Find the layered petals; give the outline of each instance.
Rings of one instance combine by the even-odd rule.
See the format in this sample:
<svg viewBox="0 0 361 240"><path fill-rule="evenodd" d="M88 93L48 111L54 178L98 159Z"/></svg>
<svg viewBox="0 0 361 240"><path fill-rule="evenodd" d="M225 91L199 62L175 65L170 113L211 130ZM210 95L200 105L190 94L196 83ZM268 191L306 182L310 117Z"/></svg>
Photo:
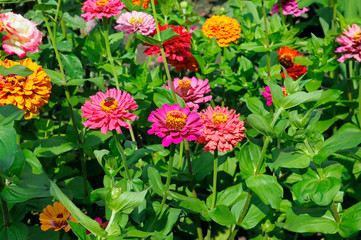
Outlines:
<svg viewBox="0 0 361 240"><path fill-rule="evenodd" d="M305 7L307 8L298 9L299 5L297 1L295 0L281 0L281 3L283 15L293 15L296 17L302 16L301 15L301 14L306 12L309 11L309 8ZM277 3L275 4L274 4L270 13L272 15L276 13L280 12L279 4Z"/></svg>
<svg viewBox="0 0 361 240"><path fill-rule="evenodd" d="M294 79L295 80L297 79L307 72L307 68L305 66L294 63L294 58L298 56L303 56L303 54L298 53L296 49L291 49L288 47L281 47L281 49L280 50L276 50L279 54L279 61L282 66L286 69L288 75ZM284 79L285 77L285 73L283 72L282 71L281 75Z"/></svg>
<svg viewBox="0 0 361 240"><path fill-rule="evenodd" d="M154 18L150 15L146 13L142 12L133 11L131 12L127 12L120 15L116 22L117 22L118 26L115 26L115 29L126 32L126 34L134 34L135 32L139 32L143 35L147 36L153 34L153 33L156 29Z"/></svg>
<svg viewBox="0 0 361 240"><path fill-rule="evenodd" d="M337 61L341 62L345 62L348 58L349 59L355 58L358 62L361 62L361 30L359 26L355 24L351 25L353 26L348 26L348 30L344 29L344 33L343 31L344 36L341 35L340 38L336 38L336 39L341 46L337 48L335 52L338 53L343 53L343 54Z"/></svg>
<svg viewBox="0 0 361 240"><path fill-rule="evenodd" d="M70 213L61 202L54 202L53 207L52 205L48 205L47 207L43 209L43 213L40 213L39 218L41 225L41 230L44 231L53 230L58 231L62 229L66 232L68 232L71 228L67 221L71 221L77 223L79 222L70 214Z"/></svg>
<svg viewBox="0 0 361 240"><path fill-rule="evenodd" d="M84 2L82 9L85 13L81 15L87 21L89 21L95 18L100 19L104 17L109 18L113 16L118 16L121 12L121 10L125 8L125 5L119 0L88 0Z"/></svg>

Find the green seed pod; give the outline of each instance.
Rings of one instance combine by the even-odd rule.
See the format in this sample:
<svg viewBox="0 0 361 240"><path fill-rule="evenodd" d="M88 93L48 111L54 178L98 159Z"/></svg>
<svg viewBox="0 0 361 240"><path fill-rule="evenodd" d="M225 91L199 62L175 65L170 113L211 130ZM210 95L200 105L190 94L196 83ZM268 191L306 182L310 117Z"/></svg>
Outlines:
<svg viewBox="0 0 361 240"><path fill-rule="evenodd" d="M118 198L120 196L121 192L121 188L117 187L114 187L111 191L111 198L114 199Z"/></svg>

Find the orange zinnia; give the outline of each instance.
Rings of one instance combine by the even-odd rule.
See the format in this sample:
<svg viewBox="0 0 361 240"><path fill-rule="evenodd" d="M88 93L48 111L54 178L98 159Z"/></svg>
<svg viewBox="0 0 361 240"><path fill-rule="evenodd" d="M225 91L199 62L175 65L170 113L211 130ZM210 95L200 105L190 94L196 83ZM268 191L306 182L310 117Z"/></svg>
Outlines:
<svg viewBox="0 0 361 240"><path fill-rule="evenodd" d="M148 8L148 2L150 2L150 0L143 0L143 6L144 9ZM142 1L142 0L132 0L134 5L135 6L140 5ZM156 5L156 0L155 3Z"/></svg>
<svg viewBox="0 0 361 240"><path fill-rule="evenodd" d="M241 34L240 35L241 31L240 25L236 19L223 15L222 16L214 15L211 18L207 19L202 28L202 32L206 37L211 38L216 37L217 42L220 47L225 47L229 46L231 42L238 43L238 39L240 38Z"/></svg>
<svg viewBox="0 0 361 240"><path fill-rule="evenodd" d="M52 87L51 80L44 71L41 66L34 62L29 58L17 62L6 59L5 61L0 60L0 65L9 68L13 67L15 65L23 65L28 68L34 71L31 75L25 77L18 75L14 74L10 74L5 76L0 75L0 105L12 104L21 109L26 111L24 118L26 119L30 119L34 116L39 114L39 110L43 106L48 103Z"/></svg>
<svg viewBox="0 0 361 240"><path fill-rule="evenodd" d="M53 229L57 231L64 229L67 233L71 228L67 221L71 221L77 223L79 222L70 214L70 213L61 202L54 202L53 206L49 205L45 208L43 209L43 213L41 213L39 217L41 225L41 230L43 231L47 231Z"/></svg>

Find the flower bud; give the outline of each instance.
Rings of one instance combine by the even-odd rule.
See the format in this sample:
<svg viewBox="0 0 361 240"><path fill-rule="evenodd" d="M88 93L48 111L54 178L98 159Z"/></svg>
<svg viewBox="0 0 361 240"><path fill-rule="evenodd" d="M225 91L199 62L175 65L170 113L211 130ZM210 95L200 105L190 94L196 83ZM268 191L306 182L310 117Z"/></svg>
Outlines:
<svg viewBox="0 0 361 240"><path fill-rule="evenodd" d="M114 199L118 198L120 196L121 192L121 188L117 187L114 187L111 191L111 198Z"/></svg>
<svg viewBox="0 0 361 240"><path fill-rule="evenodd" d="M186 9L188 6L188 2L184 1L183 0L180 4L180 6L182 9Z"/></svg>
<svg viewBox="0 0 361 240"><path fill-rule="evenodd" d="M220 13L223 14L225 13L225 8L223 7L220 8Z"/></svg>

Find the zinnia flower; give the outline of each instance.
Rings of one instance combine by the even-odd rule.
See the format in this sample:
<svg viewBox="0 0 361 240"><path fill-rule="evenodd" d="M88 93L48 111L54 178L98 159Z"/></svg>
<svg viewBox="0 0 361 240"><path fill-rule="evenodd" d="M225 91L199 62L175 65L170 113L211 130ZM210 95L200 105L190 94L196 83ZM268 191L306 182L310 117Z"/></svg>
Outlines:
<svg viewBox="0 0 361 240"><path fill-rule="evenodd" d="M267 97L267 105L270 106L273 104L273 101L271 93L269 86L266 86L264 90L266 91L260 93L265 97L266 99ZM284 97L288 95L286 90L284 86L281 86L283 93L283 95Z"/></svg>
<svg viewBox="0 0 361 240"><path fill-rule="evenodd" d="M131 33L133 34L138 31L143 35L147 36L153 34L153 33L156 29L154 18L150 15L146 13L142 12L133 11L131 12L127 12L120 15L116 22L117 22L118 26L115 26L115 29L126 32L126 34L130 34Z"/></svg>
<svg viewBox="0 0 361 240"><path fill-rule="evenodd" d="M64 229L67 233L71 228L67 221L71 221L77 223L79 222L70 214L70 213L61 202L54 202L53 206L49 205L45 208L43 209L43 213L40 213L39 217L41 225L41 230L43 231L47 231L53 229L57 231Z"/></svg>
<svg viewBox="0 0 361 240"><path fill-rule="evenodd" d="M9 68L13 67L15 65L22 65L28 68L34 72L28 76L24 77L19 75L14 74L10 74L5 76L0 75L0 105L12 104L21 109L26 111L24 117L26 119L31 119L34 115L38 115L40 110L44 105L48 103L52 87L51 80L44 71L41 66L32 61L30 58L29 58L19 61L21 62L16 62L6 59L4 62L0 59L0 65Z"/></svg>
<svg viewBox="0 0 361 240"><path fill-rule="evenodd" d="M198 103L204 103L210 101L212 98L212 96L204 96L206 92L207 93L211 91L211 89L208 83L209 81L208 79L204 80L193 77L191 78L185 77L181 79L177 78L174 79L173 84L175 93L179 95L186 103L187 107L189 107L192 111L196 111L200 108L199 107ZM168 86L164 85L162 86L170 90L169 80L168 82Z"/></svg>
<svg viewBox="0 0 361 240"><path fill-rule="evenodd" d="M210 106L205 110L201 110L200 115L201 121L203 125L203 130L202 128L203 135L197 139L197 142L206 143L203 149L206 151L210 151L214 152L217 148L221 152L225 152L228 150L232 150L243 138L245 136L244 131L245 130L243 121L240 121L239 116L233 109L229 110L225 107L216 106L214 109Z"/></svg>
<svg viewBox="0 0 361 240"><path fill-rule="evenodd" d="M176 27L173 25L167 25L163 26L159 26L161 32L169 28L173 28L174 32L175 32L181 35L170 40L166 41L163 45L166 57L173 61L182 61L188 56L192 53L190 52L191 42L190 44L191 40L192 33L188 32L187 31L186 29L180 26ZM156 55L160 53L160 47L153 45L145 44L144 45L149 46L151 47L144 51L145 56L146 55ZM162 56L160 54L158 57L158 62L163 62ZM155 34L154 32L153 35Z"/></svg>
<svg viewBox="0 0 361 240"><path fill-rule="evenodd" d="M301 16L301 14L306 12L309 11L309 8L305 7L307 8L298 9L299 4L295 1L297 0L281 0L281 4L283 13L283 15L293 15L297 17ZM275 4L274 4L270 13L272 15L279 12L280 11L279 4L277 3Z"/></svg>
<svg viewBox="0 0 361 240"><path fill-rule="evenodd" d="M25 18L22 15L11 12L5 13L0 13L0 31L6 31L6 35L3 36L2 41L2 46L6 53L11 54L16 54L20 58L24 57L27 52L34 53L39 51L39 46L42 40L43 33L39 31L36 27L36 23Z"/></svg>
<svg viewBox="0 0 361 240"><path fill-rule="evenodd" d="M353 26L348 26L348 32L345 28L344 31L344 35L339 38L336 38L339 44L344 46L337 48L335 52L338 53L343 53L345 54L336 61L343 62L344 62L348 59L353 58L360 62L361 62L361 30L359 26L355 24L351 25Z"/></svg>
<svg viewBox="0 0 361 240"><path fill-rule="evenodd" d="M98 217L94 219L97 223L98 221L99 226L103 229L106 229L107 225L108 225L109 221L107 221L103 223L101 218L99 217ZM86 234L89 234L92 233L88 230L86 230Z"/></svg>
<svg viewBox="0 0 361 240"><path fill-rule="evenodd" d="M152 127L149 131L148 129L148 134L154 134L163 139L161 144L165 147L169 146L172 142L175 144L181 143L183 139L190 140L196 140L202 134L200 131L202 127L198 114L194 112L190 112L189 108L185 107L181 109L178 104L169 105L165 104L160 108L156 109L156 111L152 111L147 121L153 122Z"/></svg>
<svg viewBox="0 0 361 240"><path fill-rule="evenodd" d="M85 13L81 15L87 21L89 21L95 18L101 19L104 17L109 18L113 16L118 16L121 12L121 10L125 8L125 5L119 0L87 0L84 4L81 10L85 12Z"/></svg>
<svg viewBox="0 0 361 240"><path fill-rule="evenodd" d="M233 41L236 45L241 35L241 29L239 24L237 20L233 18L224 15L218 16L220 15L213 15L211 18L207 19L202 28L202 31L205 36L211 39L211 38L216 37L217 42L220 47L228 47Z"/></svg>
<svg viewBox="0 0 361 240"><path fill-rule="evenodd" d="M142 3L144 9L148 8L148 2L150 3L151 0L143 0L143 3L143 5ZM140 5L142 1L142 0L132 0L134 6ZM156 0L154 1L155 3L156 6Z"/></svg>
<svg viewBox="0 0 361 240"><path fill-rule="evenodd" d="M279 61L282 66L287 70L287 74L293 78L295 80L297 79L305 73L307 72L307 68L304 66L294 63L293 59L297 56L303 56L303 54L298 53L297 50L291 49L288 47L281 47L281 49L276 51L279 53ZM285 73L283 72L282 71L281 75L284 79L285 77Z"/></svg>
<svg viewBox="0 0 361 240"><path fill-rule="evenodd" d="M96 129L100 128L102 133L106 134L110 130L115 130L122 134L122 132L120 127L124 127L129 129L132 127L127 124L125 120L129 120L133 121L139 118L139 117L127 111L135 111L138 107L133 97L130 96L127 92L119 90L113 89L108 89L106 93L100 92L90 97L91 101L86 100L84 106L80 107L83 112L81 115L84 118L88 118L88 120L83 123L84 126L92 129Z"/></svg>
<svg viewBox="0 0 361 240"><path fill-rule="evenodd" d="M92 30L96 25L97 24L96 20L93 19L89 21L86 21L86 27L81 29L80 30L81 35L84 36L88 36Z"/></svg>
<svg viewBox="0 0 361 240"><path fill-rule="evenodd" d="M183 61L171 60L169 58L168 63L169 64L175 67L175 71L180 72L180 71L184 71L186 72L189 70L194 71L198 71L198 67L199 65L197 61L193 55L191 54L184 58Z"/></svg>

